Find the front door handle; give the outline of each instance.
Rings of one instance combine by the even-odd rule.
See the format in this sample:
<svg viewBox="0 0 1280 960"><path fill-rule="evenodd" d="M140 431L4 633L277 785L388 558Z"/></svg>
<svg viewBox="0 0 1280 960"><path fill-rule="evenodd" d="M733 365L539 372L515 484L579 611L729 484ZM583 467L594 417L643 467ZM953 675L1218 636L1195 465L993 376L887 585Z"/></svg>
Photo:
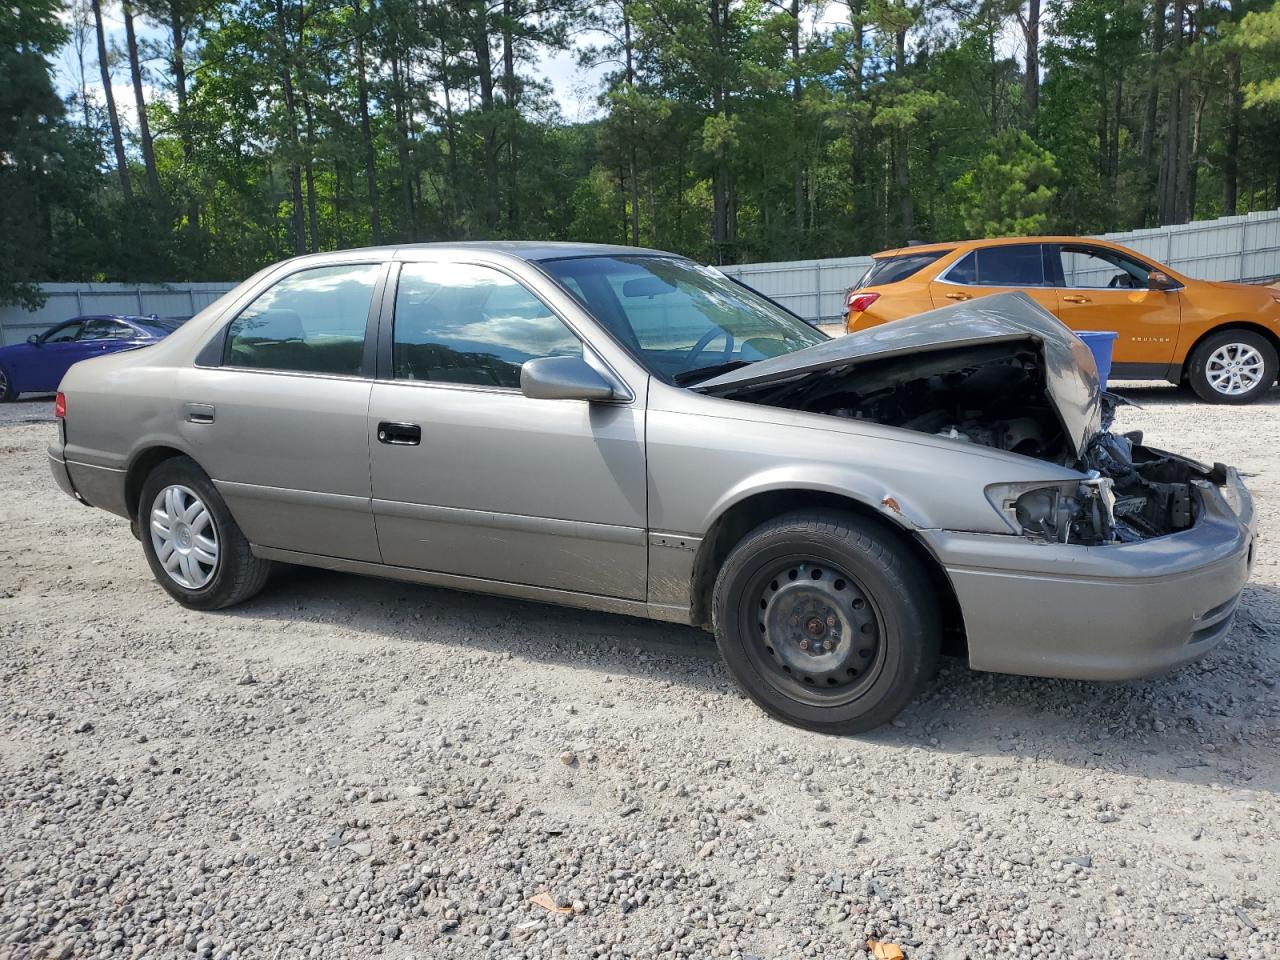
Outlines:
<svg viewBox="0 0 1280 960"><path fill-rule="evenodd" d="M965 293L955 292L946 294L946 298L959 301L966 301L972 298L971 296Z"/></svg>
<svg viewBox="0 0 1280 960"><path fill-rule="evenodd" d="M410 423L382 421L378 425L377 439L382 443L392 445L418 445L421 441L421 429L419 425Z"/></svg>
<svg viewBox="0 0 1280 960"><path fill-rule="evenodd" d="M1076 304L1085 304L1091 302L1089 298L1078 295L1069 295L1062 298L1064 302Z"/></svg>

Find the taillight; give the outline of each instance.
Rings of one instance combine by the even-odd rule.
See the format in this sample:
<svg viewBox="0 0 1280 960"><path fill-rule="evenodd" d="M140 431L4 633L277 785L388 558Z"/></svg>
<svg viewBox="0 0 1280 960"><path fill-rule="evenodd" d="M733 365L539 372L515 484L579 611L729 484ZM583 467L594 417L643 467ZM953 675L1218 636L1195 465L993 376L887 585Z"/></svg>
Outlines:
<svg viewBox="0 0 1280 960"><path fill-rule="evenodd" d="M64 393L58 392L56 395L54 407L54 414L56 418L63 419L66 415L66 399Z"/></svg>
<svg viewBox="0 0 1280 960"><path fill-rule="evenodd" d="M872 292L862 293L855 291L850 291L847 298L847 309L851 312L862 312L866 310L880 297L879 293Z"/></svg>

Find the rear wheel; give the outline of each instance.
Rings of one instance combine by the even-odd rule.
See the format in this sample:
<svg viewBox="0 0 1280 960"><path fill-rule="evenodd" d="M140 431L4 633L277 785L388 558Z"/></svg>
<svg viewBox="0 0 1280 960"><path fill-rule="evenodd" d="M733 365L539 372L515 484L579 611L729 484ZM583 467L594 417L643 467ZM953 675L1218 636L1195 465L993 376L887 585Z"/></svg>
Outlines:
<svg viewBox="0 0 1280 960"><path fill-rule="evenodd" d="M0 368L0 403L9 402L16 399L17 395L12 386L12 382L4 368Z"/></svg>
<svg viewBox="0 0 1280 960"><path fill-rule="evenodd" d="M736 546L724 563L714 587L713 612L717 641L730 672L749 697L771 715L790 724L825 733L846 734L862 732L889 721L908 704L934 672L941 636L936 599L924 569L896 533L876 522L852 515L802 512L787 515L759 527Z"/></svg>
<svg viewBox="0 0 1280 960"><path fill-rule="evenodd" d="M147 560L158 582L177 601L187 607L204 610L219 609L245 601L260 591L270 573L271 563L255 556L211 481L195 463L184 456L163 461L146 479L139 500L137 522Z"/></svg>
<svg viewBox="0 0 1280 960"><path fill-rule="evenodd" d="M1201 399L1211 403L1242 404L1254 401L1270 389L1277 377L1277 355L1274 347L1266 337L1252 331L1231 329L1210 335L1193 351L1187 373L1189 385Z"/></svg>

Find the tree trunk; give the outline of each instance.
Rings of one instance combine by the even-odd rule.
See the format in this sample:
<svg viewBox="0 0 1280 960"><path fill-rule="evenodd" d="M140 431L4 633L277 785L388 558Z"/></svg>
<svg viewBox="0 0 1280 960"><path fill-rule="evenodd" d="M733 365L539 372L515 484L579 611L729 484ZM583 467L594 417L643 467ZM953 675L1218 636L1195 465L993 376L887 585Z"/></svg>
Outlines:
<svg viewBox="0 0 1280 960"><path fill-rule="evenodd" d="M449 188L449 236L453 236L456 230L459 210L458 203L460 185L459 187L456 129L451 97L451 80L447 65L448 56L444 38L440 38L440 76L445 108L445 132L449 155L447 164Z"/></svg>
<svg viewBox="0 0 1280 960"><path fill-rule="evenodd" d="M478 79L481 97L481 110L485 120L484 127L483 159L486 185L485 210L485 222L490 232L496 232L499 225L500 207L500 192L497 157L497 129L494 120L494 90L492 65L485 5L486 0L481 0L476 6L476 20L473 24L471 39L476 58Z"/></svg>
<svg viewBox="0 0 1280 960"><path fill-rule="evenodd" d="M793 187L794 223L798 236L803 236L805 229L805 173L802 128L802 100L803 96L800 39L800 19L801 7L800 0L791 0L789 34L791 51L793 108L792 115Z"/></svg>
<svg viewBox="0 0 1280 960"><path fill-rule="evenodd" d="M149 125L132 8L129 0L123 0L122 9L126 33L126 42L130 66L131 80L134 91L139 128L139 136L148 188L152 196L158 200L161 196L161 190L155 158L154 147Z"/></svg>
<svg viewBox="0 0 1280 960"><path fill-rule="evenodd" d="M124 150L123 139L111 84L110 69L100 0L91 0L97 37L98 55L105 100L107 107L114 152L123 195L126 201L131 203L133 198L132 189Z"/></svg>
<svg viewBox="0 0 1280 960"><path fill-rule="evenodd" d="M391 57L393 92L393 105L396 128L397 156L399 172L401 203L404 227L401 231L402 236L409 239L416 238L416 212L414 204L412 188L412 173L410 161L406 113L404 80L398 54Z"/></svg>
<svg viewBox="0 0 1280 960"><path fill-rule="evenodd" d="M357 86L361 131L364 150L364 160L373 244L382 244L382 230L378 197L377 170L376 158L371 130L365 60L364 25L356 24L356 45ZM358 16L363 15L362 0L355 0L354 8Z"/></svg>
<svg viewBox="0 0 1280 960"><path fill-rule="evenodd" d="M288 52L297 45L291 41L288 33L284 0L275 0L276 22L280 48L277 54L280 58L280 77L286 114L286 140L289 153L287 164L292 206L291 223L294 251L297 256L306 253L306 238L301 173L298 158L300 153L295 94Z"/></svg>
<svg viewBox="0 0 1280 960"><path fill-rule="evenodd" d="M1027 14L1022 26L1023 37L1026 51L1025 56L1024 99L1028 114L1034 126L1034 118L1038 109L1039 91L1039 44L1040 34L1041 0L1029 0Z"/></svg>
<svg viewBox="0 0 1280 960"><path fill-rule="evenodd" d="M1147 78L1146 101L1140 146L1141 164L1145 185L1141 210L1133 225L1137 229L1149 225L1159 205L1158 199L1160 178L1157 168L1155 152L1159 102L1162 80L1161 71L1165 41L1165 25L1167 10L1166 0L1155 0L1152 7L1152 56Z"/></svg>
<svg viewBox="0 0 1280 960"><path fill-rule="evenodd" d="M914 228L914 216L909 161L909 131L903 126L899 126L895 134L894 157L895 182L899 203L899 225L901 232L901 239L904 243L911 239ZM906 28L896 30L895 41L895 75L901 77L905 71L906 56L905 51Z"/></svg>
<svg viewBox="0 0 1280 960"><path fill-rule="evenodd" d="M628 123L630 132L629 143L629 184L633 243L640 245L639 185L638 180L637 147L637 132L634 114L629 110ZM625 79L629 95L635 92L634 76L633 47L631 32L630 10L628 0L622 0L622 8L625 66ZM650 197L651 212L653 205L651 192Z"/></svg>
<svg viewBox="0 0 1280 960"><path fill-rule="evenodd" d="M519 191L517 135L518 120L517 107L518 90L514 64L513 24L516 13L512 0L503 0L502 45L503 49L503 88L506 117L506 140L508 167L507 206L508 231L519 234Z"/></svg>
<svg viewBox="0 0 1280 960"><path fill-rule="evenodd" d="M321 245L317 199L314 172L315 141L314 122L314 114L310 97L305 92L302 97L305 125L305 133L307 149L305 161L305 183L310 245L311 252L319 252Z"/></svg>
<svg viewBox="0 0 1280 960"><path fill-rule="evenodd" d="M1224 136L1223 179L1222 205L1220 215L1231 216L1236 214L1238 201L1239 155L1242 101L1241 80L1241 61L1238 53L1230 53L1227 59L1227 105L1226 128Z"/></svg>

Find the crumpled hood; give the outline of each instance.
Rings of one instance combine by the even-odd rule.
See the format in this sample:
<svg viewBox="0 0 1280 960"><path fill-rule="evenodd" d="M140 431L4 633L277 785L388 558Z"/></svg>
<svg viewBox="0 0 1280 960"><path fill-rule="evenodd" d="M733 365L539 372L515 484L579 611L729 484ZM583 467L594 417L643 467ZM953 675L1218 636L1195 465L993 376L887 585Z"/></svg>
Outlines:
<svg viewBox="0 0 1280 960"><path fill-rule="evenodd" d="M814 373L845 367L852 369L872 360L993 343L1032 343L1043 358L1047 393L1061 421L1071 450L1079 459L1101 429L1101 391L1096 365L1090 350L1070 329L1020 291L996 294L897 320L788 354L750 364L698 384L694 389L710 395L725 395L741 389L786 381Z"/></svg>

